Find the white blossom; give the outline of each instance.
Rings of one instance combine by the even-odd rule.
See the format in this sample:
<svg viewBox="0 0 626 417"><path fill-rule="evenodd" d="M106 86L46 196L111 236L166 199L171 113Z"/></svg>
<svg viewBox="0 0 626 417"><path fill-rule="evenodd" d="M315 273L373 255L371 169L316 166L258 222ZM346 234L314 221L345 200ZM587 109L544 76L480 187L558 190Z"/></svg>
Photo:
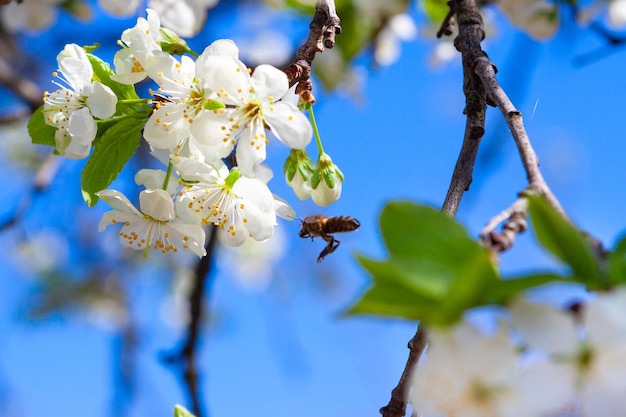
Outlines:
<svg viewBox="0 0 626 417"><path fill-rule="evenodd" d="M289 91L288 81L284 72L269 65L259 65L250 76L245 65L237 58L238 50L234 44L230 44L232 49L206 52L198 59L196 64L207 87L214 91L214 95L209 97L224 103L225 107L198 114L190 128L194 138L205 145L213 147L218 153L217 158L227 157L237 144L236 153L237 163L243 175L254 176L255 167L264 161L266 156L266 146L269 141L266 131L266 125L275 137L288 146L295 149L303 149L310 141L312 134L312 128L307 118L296 106L280 99Z"/></svg>
<svg viewBox="0 0 626 417"><path fill-rule="evenodd" d="M94 118L107 119L115 113L117 98L113 92L108 86L92 80L93 74L93 69L84 50L76 44L68 44L57 57L59 69L55 75L59 77L64 84L56 83L60 88L51 93L45 93L43 110L46 118L46 123L56 127L55 138L57 151L69 159L81 159L88 156L97 131L97 125Z"/></svg>
<svg viewBox="0 0 626 417"><path fill-rule="evenodd" d="M102 218L99 227L99 231L103 231L108 225L120 223L123 225L119 233L121 243L125 246L133 249L147 251L149 249L158 250L164 253L171 251L176 252L181 249L199 256L204 256L206 252L204 247L205 233L201 225L186 224L176 217L173 199L164 189L143 190L139 196L141 212L122 194L115 190L106 190L95 193L114 209L105 213Z"/></svg>
<svg viewBox="0 0 626 417"><path fill-rule="evenodd" d="M224 242L232 246L241 246L249 236L258 241L264 241L271 237L273 233L277 215L289 215L293 213L284 202L274 197L265 183L259 179L242 176L237 169L229 170L223 162L217 161L212 165L188 158L176 159L175 165L183 182L188 183L179 193L177 200L177 207L181 217L187 219L194 215L202 224L213 224L219 227L223 234Z"/></svg>
<svg viewBox="0 0 626 417"><path fill-rule="evenodd" d="M517 350L507 333L501 330L494 335L481 334L478 330L465 321L447 330L433 328L429 330L429 346L423 365L415 371L413 378L413 390L412 399L414 408L427 417L441 416L456 417L517 417L540 416L557 409L563 402L564 397L560 390L552 391L549 385L558 368L544 365L521 369Z"/></svg>
<svg viewBox="0 0 626 417"><path fill-rule="evenodd" d="M207 10L215 6L219 0L148 0L148 6L158 12L161 18L163 26L174 31L179 35L185 37L191 37L197 34L202 28L205 22Z"/></svg>
<svg viewBox="0 0 626 417"><path fill-rule="evenodd" d="M129 85L134 84L146 78L150 70L154 66L159 64L159 62L152 62L155 53L163 50L158 42L164 38L161 33L160 20L159 15L153 10L147 8L147 18L139 17L135 26L124 31L121 36L121 41L122 49L117 52L114 57L114 63L116 74L111 78L120 83Z"/></svg>

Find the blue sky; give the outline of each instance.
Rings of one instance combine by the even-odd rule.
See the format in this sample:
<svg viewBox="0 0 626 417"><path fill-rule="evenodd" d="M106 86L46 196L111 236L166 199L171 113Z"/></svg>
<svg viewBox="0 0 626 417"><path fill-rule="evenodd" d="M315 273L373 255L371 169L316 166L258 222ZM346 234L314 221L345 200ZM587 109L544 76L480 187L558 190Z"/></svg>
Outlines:
<svg viewBox="0 0 626 417"><path fill-rule="evenodd" d="M353 215L362 225L358 232L343 236L341 248L319 265L314 261L324 244L297 238L298 222L281 223L278 230L285 238L287 258L272 274L268 288L250 291L234 279L228 266L219 269L210 295L213 323L206 328L199 355L205 377L201 389L212 416L232 416L244 414L318 416L375 415L386 402L402 370L415 324L396 320L340 317L340 312L351 304L370 282L351 254L359 253L378 258L385 257L377 229L377 217L386 200L409 199L439 206L444 199L462 138L464 126L461 65L459 59L435 70L427 65L435 43L425 38L404 44L400 62L368 74L360 103L342 94L317 94L316 116L326 149L347 176L341 201L321 210L309 202L298 202L283 183L281 171L285 151L278 148L269 160L276 174L270 185L277 194L290 198L298 214ZM498 67L500 80L522 113L548 183L574 221L610 246L626 227L623 168L625 119L622 114L626 58L621 50L581 69L572 65L576 57L603 44L595 35L566 28L550 43L537 43L498 22L496 34L484 46ZM57 313L45 321L31 322L23 316L33 289L33 278L14 260L20 231L12 230L2 234L0 326L0 409L2 415L28 417L96 417L112 415L116 334L101 317ZM153 265L129 279L130 296L142 340L136 352L137 381L128 416L169 416L174 404L187 401L174 374L158 360L161 354L177 345L182 331L165 323L162 313L172 282ZM476 236L488 220L511 203L527 183L511 137L497 110L489 109L487 130L471 190L464 198L457 218ZM55 184L53 210L48 200L37 202L24 228L27 234L46 227L60 229L76 215L71 206L80 200L79 185L80 163L65 163ZM49 67L41 82L47 82L56 55L65 42L92 43L104 29L113 39L134 21L114 22L100 18L78 38L76 32L49 32L42 38L26 38L25 45L41 53L41 66ZM501 269L509 274L558 266L536 246L531 232L519 237L514 249L502 257ZM15 202L30 178L22 171L4 172L6 186ZM232 22L224 21L231 28L213 27L205 44L232 31ZM81 209L80 216L96 219L99 209Z"/></svg>

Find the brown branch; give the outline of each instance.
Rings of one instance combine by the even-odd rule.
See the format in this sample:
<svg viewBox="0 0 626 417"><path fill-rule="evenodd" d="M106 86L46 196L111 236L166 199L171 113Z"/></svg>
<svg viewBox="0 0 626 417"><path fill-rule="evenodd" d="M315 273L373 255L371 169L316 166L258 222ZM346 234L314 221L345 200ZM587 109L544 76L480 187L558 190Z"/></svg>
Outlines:
<svg viewBox="0 0 626 417"><path fill-rule="evenodd" d="M6 59L0 57L0 85L12 91L27 103L32 112L43 104L43 94L40 87L37 84L30 80L25 78L10 66Z"/></svg>
<svg viewBox="0 0 626 417"><path fill-rule="evenodd" d="M205 245L207 254L199 260L194 273L194 284L191 293L189 294L190 320L187 328L186 337L182 347L174 352L163 357L164 362L180 367L187 394L192 405L192 412L197 417L204 417L208 415L201 399L199 389L200 375L196 362L196 353L200 336L200 327L203 321L205 308L204 299L208 290L208 280L211 270L211 264L217 240L217 230L215 226L211 226L209 230L209 236Z"/></svg>
<svg viewBox="0 0 626 417"><path fill-rule="evenodd" d="M303 101L313 104L315 103L315 98L312 93L312 83L310 78L312 67L312 63L317 52L323 52L325 48L332 49L335 44L335 36L341 33L340 19L337 14L335 8L334 0L319 0L316 4L316 11L310 24L310 32L307 40L297 51L293 63L287 67L284 71L288 77L290 86L297 84L296 91L300 96Z"/></svg>
<svg viewBox="0 0 626 417"><path fill-rule="evenodd" d="M517 234L523 233L527 228L527 221L526 221L528 205L528 193L524 191L519 196L517 200L510 206L489 221L482 231L480 236L481 244L491 251L497 253L505 251L513 246ZM500 234L494 230L502 223L504 223Z"/></svg>
<svg viewBox="0 0 626 417"><path fill-rule="evenodd" d="M411 386L410 381L412 373L416 369L421 356L425 349L427 344L427 334L426 330L423 326L419 326L413 338L408 342L409 354L405 367L398 384L392 391L390 402L379 410L383 417L402 417L405 415Z"/></svg>
<svg viewBox="0 0 626 417"><path fill-rule="evenodd" d="M456 214L464 192L469 190L472 179L472 175L480 142L485 132L485 121L487 101L487 96L482 83L474 71L475 61L481 58L486 58L486 54L482 51L480 43L484 38L484 31L482 17L477 8L470 13L459 13L463 2L456 1L451 3L450 7L456 11L459 29L459 33L454 42L455 47L462 55L462 60L464 77L463 88L466 99L466 105L464 111L466 118L466 124L463 142L447 194L441 210L453 218Z"/></svg>

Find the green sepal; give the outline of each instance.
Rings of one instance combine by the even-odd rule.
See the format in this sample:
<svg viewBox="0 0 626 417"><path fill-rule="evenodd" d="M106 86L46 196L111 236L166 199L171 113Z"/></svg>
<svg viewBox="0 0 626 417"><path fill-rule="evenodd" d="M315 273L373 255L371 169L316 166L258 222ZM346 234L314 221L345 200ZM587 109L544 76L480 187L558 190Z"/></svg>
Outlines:
<svg viewBox="0 0 626 417"><path fill-rule="evenodd" d="M85 166L82 173L82 197L89 206L96 205L98 198L95 193L107 188L134 154L142 136L141 132L145 124L145 120L133 118L127 118L107 128L107 130L94 141L93 147L94 149Z"/></svg>
<svg viewBox="0 0 626 417"><path fill-rule="evenodd" d="M334 167L333 167L322 170L322 175L324 179L324 182L327 184L328 188L332 189L335 187L336 183L336 173Z"/></svg>
<svg viewBox="0 0 626 417"><path fill-rule="evenodd" d="M49 125L45 122L45 116L43 112L43 104L31 115L27 127L28 132L31 138L31 142L34 144L45 145L56 147L55 134L56 130L53 126Z"/></svg>
<svg viewBox="0 0 626 417"><path fill-rule="evenodd" d="M312 189L317 189L318 186L321 181L322 177L321 173L319 169L316 169L313 173L311 177L311 185Z"/></svg>

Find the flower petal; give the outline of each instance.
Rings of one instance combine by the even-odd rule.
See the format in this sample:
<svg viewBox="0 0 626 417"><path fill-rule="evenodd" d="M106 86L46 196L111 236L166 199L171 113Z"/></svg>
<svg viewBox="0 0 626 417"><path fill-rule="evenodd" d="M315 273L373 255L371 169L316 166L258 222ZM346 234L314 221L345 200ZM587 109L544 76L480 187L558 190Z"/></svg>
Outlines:
<svg viewBox="0 0 626 417"><path fill-rule="evenodd" d="M271 131L281 142L293 149L303 149L310 143L312 136L312 127L307 117L295 106L290 103L279 102L268 109L264 109L264 113L265 120Z"/></svg>
<svg viewBox="0 0 626 417"><path fill-rule="evenodd" d="M205 232L202 226L198 225L181 223L182 222L172 222L168 224L166 229L170 236L170 240L177 246L179 246L186 251L202 257L207 254L204 246L205 240Z"/></svg>
<svg viewBox="0 0 626 417"><path fill-rule="evenodd" d="M160 189L151 189L142 191L139 196L141 211L156 220L161 221L170 221L175 219L175 213L173 200L167 192L167 191Z"/></svg>
<svg viewBox="0 0 626 417"><path fill-rule="evenodd" d="M106 202L114 209L119 211L136 215L142 217L142 214L135 207L127 198L127 197L117 190L107 189L95 193L98 197Z"/></svg>
<svg viewBox="0 0 626 417"><path fill-rule="evenodd" d="M281 98L289 89L289 83L286 74L282 71L270 65L263 64L256 67L251 77L251 83L258 99L262 102L269 101L274 102Z"/></svg>
<svg viewBox="0 0 626 417"><path fill-rule="evenodd" d="M170 149L174 148L189 135L189 122L183 117L186 105L179 103L175 103L167 102L155 111L150 117L144 129L144 136L150 145L156 148L163 149Z"/></svg>
<svg viewBox="0 0 626 417"><path fill-rule="evenodd" d="M117 97L113 91L107 86L98 82L93 82L90 86L89 90L91 90L87 96L86 103L90 110L92 115L101 119L108 119L116 112Z"/></svg>

